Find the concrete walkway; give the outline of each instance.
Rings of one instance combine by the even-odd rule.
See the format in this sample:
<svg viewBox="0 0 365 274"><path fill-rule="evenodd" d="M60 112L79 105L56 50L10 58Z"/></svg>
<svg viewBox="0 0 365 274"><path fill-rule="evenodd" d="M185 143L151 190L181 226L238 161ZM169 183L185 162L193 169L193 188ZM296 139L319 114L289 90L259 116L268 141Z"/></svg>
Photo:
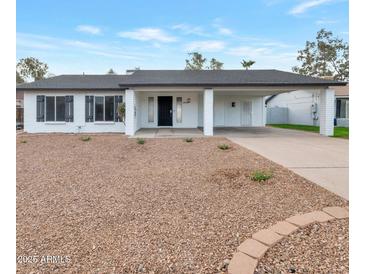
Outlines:
<svg viewBox="0 0 365 274"><path fill-rule="evenodd" d="M338 138L326 137L313 133L301 131L272 128L216 128L214 131L215 136L225 136L230 140L259 154L289 169L307 179L327 189L348 200L349 198L349 172L348 148L349 144L348 140Z"/></svg>
<svg viewBox="0 0 365 274"><path fill-rule="evenodd" d="M204 136L202 130L198 128L142 128L137 131L134 136L130 137L133 138L175 138L194 137L202 137Z"/></svg>

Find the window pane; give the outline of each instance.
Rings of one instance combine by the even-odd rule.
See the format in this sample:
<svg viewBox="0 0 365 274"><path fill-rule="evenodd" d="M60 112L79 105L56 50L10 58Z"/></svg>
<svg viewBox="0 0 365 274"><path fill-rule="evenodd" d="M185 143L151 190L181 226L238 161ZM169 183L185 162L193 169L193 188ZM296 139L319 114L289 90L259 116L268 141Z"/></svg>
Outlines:
<svg viewBox="0 0 365 274"><path fill-rule="evenodd" d="M148 122L154 122L154 97L148 97Z"/></svg>
<svg viewBox="0 0 365 274"><path fill-rule="evenodd" d="M103 118L104 112L104 97L100 97L99 95L99 97L95 97L95 121L104 121L104 116Z"/></svg>
<svg viewBox="0 0 365 274"><path fill-rule="evenodd" d="M182 97L177 97L176 100L176 121L177 123L181 123L182 121Z"/></svg>
<svg viewBox="0 0 365 274"><path fill-rule="evenodd" d="M55 97L53 96L47 96L46 99L46 121L55 121Z"/></svg>
<svg viewBox="0 0 365 274"><path fill-rule="evenodd" d="M56 121L65 121L65 97L63 96L57 96L56 99Z"/></svg>
<svg viewBox="0 0 365 274"><path fill-rule="evenodd" d="M114 121L114 96L105 96L105 121Z"/></svg>

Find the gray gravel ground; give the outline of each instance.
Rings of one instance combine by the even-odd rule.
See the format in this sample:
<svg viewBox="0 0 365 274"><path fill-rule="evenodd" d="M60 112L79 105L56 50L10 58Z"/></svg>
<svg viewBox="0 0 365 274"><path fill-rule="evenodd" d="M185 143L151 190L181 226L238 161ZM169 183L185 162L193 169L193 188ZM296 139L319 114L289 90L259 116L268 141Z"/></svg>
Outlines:
<svg viewBox="0 0 365 274"><path fill-rule="evenodd" d="M239 244L253 233L293 215L320 209L326 206L345 206L347 202L335 195L311 183L280 166L223 138L195 138L191 144L179 139L147 139L144 145L137 144L135 139L129 139L120 134L102 135L93 135L91 141L85 142L80 140L80 135L55 134L41 135L22 134L17 137L17 256L40 256L49 255L70 256L71 263L17 263L18 273L38 272L108 273L217 273L224 260L230 258ZM254 182L249 179L251 173L256 169L273 171L273 178L263 183ZM218 149L217 145L222 143L230 144L231 148L225 151Z"/></svg>
<svg viewBox="0 0 365 274"><path fill-rule="evenodd" d="M342 220L336 220L320 224L314 224L299 230L282 241L269 250L259 263L255 274L278 273L349 273L349 223L347 218Z"/></svg>

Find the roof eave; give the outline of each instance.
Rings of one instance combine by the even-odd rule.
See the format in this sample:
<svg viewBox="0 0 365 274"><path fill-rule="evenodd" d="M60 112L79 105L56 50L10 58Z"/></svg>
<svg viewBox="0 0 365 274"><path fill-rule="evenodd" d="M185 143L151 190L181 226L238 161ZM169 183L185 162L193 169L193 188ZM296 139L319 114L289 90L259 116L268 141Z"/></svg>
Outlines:
<svg viewBox="0 0 365 274"><path fill-rule="evenodd" d="M248 87L252 86L259 87L265 87L276 86L274 87L282 86L289 87L287 86L302 87L315 87L322 86L326 87L331 86L344 86L348 84L344 82L326 82L324 83L213 83L158 83L154 84L146 83L139 83L123 84L119 84L120 88L127 89L133 87L167 87L171 86L194 87L208 87L212 88L217 87Z"/></svg>

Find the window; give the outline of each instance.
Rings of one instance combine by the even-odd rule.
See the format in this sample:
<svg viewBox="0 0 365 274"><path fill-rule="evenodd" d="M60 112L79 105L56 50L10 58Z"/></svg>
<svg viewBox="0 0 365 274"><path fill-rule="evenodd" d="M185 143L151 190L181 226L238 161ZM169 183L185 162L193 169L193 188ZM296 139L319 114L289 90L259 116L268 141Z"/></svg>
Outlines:
<svg viewBox="0 0 365 274"><path fill-rule="evenodd" d="M148 97L148 122L154 122L154 97Z"/></svg>
<svg viewBox="0 0 365 274"><path fill-rule="evenodd" d="M105 99L105 121L114 121L114 96L106 96Z"/></svg>
<svg viewBox="0 0 365 274"><path fill-rule="evenodd" d="M114 96L95 96L95 121L114 121Z"/></svg>
<svg viewBox="0 0 365 274"><path fill-rule="evenodd" d="M349 106L349 99L347 98L338 98L340 99L336 99L336 118L349 118L348 112Z"/></svg>
<svg viewBox="0 0 365 274"><path fill-rule="evenodd" d="M56 96L56 121L65 121L65 97Z"/></svg>
<svg viewBox="0 0 365 274"><path fill-rule="evenodd" d="M45 96L45 110L46 122L73 122L73 96ZM41 95L37 101L37 121L45 121L42 119L43 107L43 101L39 99L43 99Z"/></svg>
<svg viewBox="0 0 365 274"><path fill-rule="evenodd" d="M55 97L53 96L46 96L46 121L55 121Z"/></svg>
<svg viewBox="0 0 365 274"><path fill-rule="evenodd" d="M177 123L181 123L182 121L182 97L176 97L176 121Z"/></svg>

